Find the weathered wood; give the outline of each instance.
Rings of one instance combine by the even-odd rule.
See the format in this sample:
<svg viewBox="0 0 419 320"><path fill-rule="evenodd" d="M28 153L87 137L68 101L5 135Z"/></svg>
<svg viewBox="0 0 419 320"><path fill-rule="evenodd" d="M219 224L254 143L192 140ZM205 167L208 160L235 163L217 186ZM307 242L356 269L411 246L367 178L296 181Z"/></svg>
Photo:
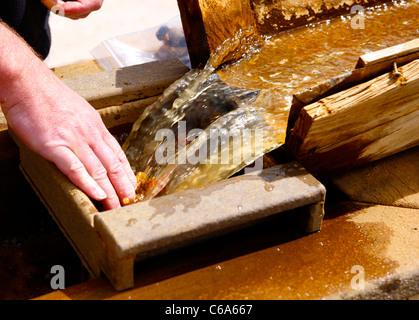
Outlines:
<svg viewBox="0 0 419 320"><path fill-rule="evenodd" d="M153 103L158 99L158 96L148 98L126 103L120 106L111 106L102 108L98 110L98 111L101 116L104 123L107 128L112 128L120 125L127 124L131 124L135 122L145 109L147 107Z"/></svg>
<svg viewBox="0 0 419 320"><path fill-rule="evenodd" d="M419 225L419 210L348 202L329 202L327 207L328 217L324 222L322 231L302 237L298 230L280 220L274 220L253 228L251 232L239 232L151 260L137 269L134 288L121 292L115 291L105 279L97 279L38 297L39 300L77 300L102 299L127 300L162 299L173 300L182 299L238 300L349 299L404 299L418 293L419 287L419 252L417 244L417 229ZM351 273L351 267L361 265L365 271L365 290L360 290L352 286L355 273Z"/></svg>
<svg viewBox="0 0 419 320"><path fill-rule="evenodd" d="M252 12L250 1L236 0L178 0L178 4L182 20L183 27L185 31L185 36L191 60L192 67L196 67L200 64L205 64L211 54L215 53L220 46L227 39L235 38L240 32L244 32L243 36L249 36L256 31L253 10ZM234 57L234 51L238 48L240 39L237 41L232 41L232 43L226 52L221 53L222 56L217 58L216 64L218 65Z"/></svg>
<svg viewBox="0 0 419 320"><path fill-rule="evenodd" d="M414 54L419 54L419 39L415 39L404 43L381 50L369 53L364 55L360 57L357 64L357 68L360 68L387 61L391 63L392 62L401 57Z"/></svg>
<svg viewBox="0 0 419 320"><path fill-rule="evenodd" d="M95 59L82 62L68 65L57 67L50 69L61 79L65 79L79 77L88 75L99 72L103 72L104 70Z"/></svg>
<svg viewBox="0 0 419 320"><path fill-rule="evenodd" d="M194 242L244 227L275 214L298 207L305 207L305 227L307 232L318 231L322 224L325 189L320 183L296 163L291 163L279 168L275 167L263 171L259 175L241 176L203 188L160 198L111 211L100 212L86 195L77 188L51 163L31 151L10 131L19 146L22 170L78 254L93 277L97 277L101 272L105 273L116 289L121 290L133 285L133 275L134 259L141 259ZM157 97L150 98L125 104L121 106L100 107L98 111L104 118L104 122L110 126L123 124L136 119L147 105L153 102ZM91 79L106 79L105 73L73 79L82 88L90 85ZM155 73L141 89L145 92L159 86L162 77ZM151 63L140 68L144 74L136 74L136 78L144 78L151 73L156 71L155 64ZM107 98L113 101L113 95L123 97L122 92L109 90ZM237 192L250 195L244 199L236 197ZM162 68L166 78L170 77L167 68ZM225 196L231 197L231 201L225 202ZM174 74L180 73L179 68L175 68ZM145 227L143 231L137 232L137 228ZM156 218L149 222L150 215ZM97 93L102 99L103 93ZM192 214L186 210L194 210ZM161 225L155 224L157 219ZM177 203L175 209L172 203Z"/></svg>
<svg viewBox="0 0 419 320"><path fill-rule="evenodd" d="M89 198L75 186L57 169L55 165L29 150L14 134L9 128L10 133L19 147L20 153L21 170L36 192L66 237L80 257L87 270L93 275L100 276L99 259L103 254L103 247L100 239L97 234L91 232L94 221L94 216L99 213Z"/></svg>
<svg viewBox="0 0 419 320"><path fill-rule="evenodd" d="M66 79L62 80L71 88L77 92L95 108L101 108L111 106L121 105L125 103L148 98L160 95L170 84L184 75L190 69L176 58L172 58L119 69L115 70L96 73L81 77Z"/></svg>
<svg viewBox="0 0 419 320"><path fill-rule="evenodd" d="M386 158L360 167L332 178L334 185L350 199L354 201L419 209L419 146Z"/></svg>
<svg viewBox="0 0 419 320"><path fill-rule="evenodd" d="M134 258L138 261L206 239L218 236L250 226L282 212L298 208L306 209L298 214L303 215L303 230L309 233L315 232L321 229L324 214L325 188L295 161L287 164L267 169L256 175L243 175L197 189L186 190L115 210L103 212L95 217L95 231L99 233L108 252L113 252L103 269L117 290L126 289L133 285L134 277L132 266ZM237 198L237 194L247 195Z"/></svg>
<svg viewBox="0 0 419 320"><path fill-rule="evenodd" d="M412 50L412 45L406 46L403 44L376 51L369 54L369 58L365 59L369 63L359 62L354 70L331 79L328 79L309 89L294 95L289 114L287 129L287 139L297 120L302 109L309 104L313 103L323 98L352 87L364 82L375 78L387 72L394 71L394 61L398 68L419 58L419 48ZM363 61L363 55L358 61Z"/></svg>
<svg viewBox="0 0 419 320"><path fill-rule="evenodd" d="M287 146L295 156L309 171L317 176L325 176L388 156L415 146L419 143L419 137L417 133L419 129L419 61L416 60L400 68L403 77L395 78L391 72L369 81L322 99L303 108L287 141Z"/></svg>
<svg viewBox="0 0 419 320"><path fill-rule="evenodd" d="M390 0L253 0L252 5L256 18L258 29L261 34L273 34L288 29L300 26L312 22L351 13L351 8L357 4L364 7L377 5Z"/></svg>

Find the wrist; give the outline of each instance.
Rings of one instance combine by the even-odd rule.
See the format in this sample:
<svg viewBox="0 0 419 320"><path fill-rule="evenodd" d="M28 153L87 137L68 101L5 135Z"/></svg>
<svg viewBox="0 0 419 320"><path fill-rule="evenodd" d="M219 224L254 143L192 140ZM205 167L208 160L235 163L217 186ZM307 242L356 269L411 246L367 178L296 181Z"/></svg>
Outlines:
<svg viewBox="0 0 419 320"><path fill-rule="evenodd" d="M24 40L5 24L0 22L0 37L2 40L0 44L0 102L3 112L6 113L10 107L14 105L26 95L43 76L40 74L45 73L45 68L48 72L49 69Z"/></svg>

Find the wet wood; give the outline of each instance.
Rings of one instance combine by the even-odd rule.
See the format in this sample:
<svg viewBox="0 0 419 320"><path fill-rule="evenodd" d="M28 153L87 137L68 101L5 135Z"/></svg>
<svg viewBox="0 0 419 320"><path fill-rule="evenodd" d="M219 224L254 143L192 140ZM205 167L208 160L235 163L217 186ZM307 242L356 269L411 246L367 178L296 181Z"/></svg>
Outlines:
<svg viewBox="0 0 419 320"><path fill-rule="evenodd" d="M211 54L215 52L220 45L227 39L235 37L237 33L243 29L255 27L254 13L251 9L250 1L236 0L178 0L179 7L186 39L191 60L192 67L196 67L200 64L205 64ZM228 51L221 60L226 61L232 58L230 57Z"/></svg>
<svg viewBox="0 0 419 320"><path fill-rule="evenodd" d="M271 34L310 23L344 14L351 14L351 8L356 5L364 7L373 6L390 0L252 0L252 6L255 13L259 32L263 34Z"/></svg>
<svg viewBox="0 0 419 320"><path fill-rule="evenodd" d="M352 6L357 5L366 7L390 1L388 0L262 0L178 0L181 17L192 65L193 68L201 64L205 64L209 57L214 54L219 46L228 39L233 38L240 32L244 33L246 37L253 38L260 34L264 35L277 33L284 30L307 24L307 23L333 17L342 14L350 14ZM237 43L231 47L233 54L226 53L221 62L240 57L240 50L238 46L243 44Z"/></svg>
<svg viewBox="0 0 419 320"><path fill-rule="evenodd" d="M360 57L356 68L360 68L387 61L391 63L397 59L414 54L419 54L419 38L414 40L413 40L394 46L381 50L374 52L369 53L364 55Z"/></svg>
<svg viewBox="0 0 419 320"><path fill-rule="evenodd" d="M326 209L328 215L321 232L303 236L298 230L281 220L271 220L261 225L184 249L150 260L137 269L134 288L121 292L116 292L105 279L97 279L36 298L40 300L77 300L96 299L147 300L206 299L223 300L228 299L247 300L262 299L273 300L352 299L404 299L410 297L418 292L419 262L419 253L415 242L419 220L418 210L383 206L373 206L350 202L330 202ZM361 265L365 271L366 290L358 290L351 287L351 280L356 275L351 272L352 266Z"/></svg>
<svg viewBox="0 0 419 320"><path fill-rule="evenodd" d="M118 106L111 106L98 109L98 111L101 116L104 123L107 128L111 128L126 124L130 124L134 123L147 107L157 101L158 96L154 96L156 97L152 97L131 102Z"/></svg>
<svg viewBox="0 0 419 320"><path fill-rule="evenodd" d="M419 59L399 68L403 76L397 77L391 72L366 82L324 98L303 108L293 128L287 141L287 146L298 160L314 175L324 177L397 153L419 144L419 137L417 133L419 129Z"/></svg>

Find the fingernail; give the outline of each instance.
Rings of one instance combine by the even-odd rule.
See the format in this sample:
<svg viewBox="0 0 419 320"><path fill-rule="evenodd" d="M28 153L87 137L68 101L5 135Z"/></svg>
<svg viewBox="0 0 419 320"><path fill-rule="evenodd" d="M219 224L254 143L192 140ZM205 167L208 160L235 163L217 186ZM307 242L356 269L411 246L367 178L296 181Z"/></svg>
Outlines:
<svg viewBox="0 0 419 320"><path fill-rule="evenodd" d="M97 200L103 200L107 198L107 196L105 192L100 188L96 188L96 196Z"/></svg>

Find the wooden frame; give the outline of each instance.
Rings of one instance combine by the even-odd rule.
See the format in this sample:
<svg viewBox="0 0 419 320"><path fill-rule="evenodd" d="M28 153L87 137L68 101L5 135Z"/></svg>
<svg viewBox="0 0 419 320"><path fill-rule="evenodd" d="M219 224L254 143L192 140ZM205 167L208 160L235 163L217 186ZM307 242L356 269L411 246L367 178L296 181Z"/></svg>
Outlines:
<svg viewBox="0 0 419 320"><path fill-rule="evenodd" d="M91 275L98 278L103 272L118 291L134 286L134 262L170 250L251 225L281 212L299 208L296 212L306 232L314 232L320 230L324 215L325 187L296 162L263 170L255 174L239 176L198 189L190 190L113 210L100 212L92 201L80 190L71 183L53 164L31 151L10 131L13 138L19 147L22 172L35 190L64 234L72 245ZM116 74L123 76L131 73L133 68L123 69L108 73L99 73L65 81L74 87L84 88L79 92L94 102L109 129L124 124L131 123L141 114L145 106L153 102L156 97L147 97L158 87L162 90L161 79L170 79L174 80L188 69L174 60L157 62L162 65L157 69L165 71L162 75L155 74L149 80L141 83L140 89L135 89L135 95L146 98L128 102L134 95L127 91L118 90L114 83L110 83L95 96L93 89L99 83L103 84L102 79L109 79ZM136 78L147 79L146 75L156 69L156 63L150 63L134 68ZM117 101L123 105L102 108L97 101L106 104ZM172 66L172 71L168 72L168 65Z"/></svg>
<svg viewBox="0 0 419 320"><path fill-rule="evenodd" d="M419 145L419 136L415 133L419 132L419 60L415 60L419 55L419 38L409 42L360 57L357 69L330 83L339 83L329 88L327 82L295 98L289 121L286 147L300 163L318 178L326 178L359 166L391 155ZM372 77L373 74L382 74L377 77Z"/></svg>

